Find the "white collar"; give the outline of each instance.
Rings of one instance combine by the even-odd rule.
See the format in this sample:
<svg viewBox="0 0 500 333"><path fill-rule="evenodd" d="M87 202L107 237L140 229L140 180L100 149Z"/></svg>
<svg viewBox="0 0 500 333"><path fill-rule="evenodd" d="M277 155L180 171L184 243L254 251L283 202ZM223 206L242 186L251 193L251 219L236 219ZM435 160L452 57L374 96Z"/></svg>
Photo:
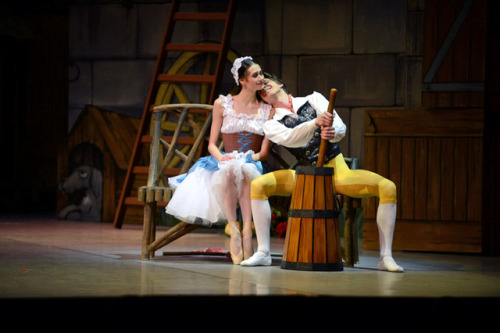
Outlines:
<svg viewBox="0 0 500 333"><path fill-rule="evenodd" d="M290 116L297 117L296 112L292 112L285 108L275 108L275 112L274 119L276 120L280 120L284 117L286 116ZM292 106L295 111L297 111L303 105L308 101L307 97L296 97L292 96Z"/></svg>
<svg viewBox="0 0 500 333"><path fill-rule="evenodd" d="M295 113L292 112L285 108L275 108L275 114L273 118L278 121L285 117L286 116L295 116Z"/></svg>

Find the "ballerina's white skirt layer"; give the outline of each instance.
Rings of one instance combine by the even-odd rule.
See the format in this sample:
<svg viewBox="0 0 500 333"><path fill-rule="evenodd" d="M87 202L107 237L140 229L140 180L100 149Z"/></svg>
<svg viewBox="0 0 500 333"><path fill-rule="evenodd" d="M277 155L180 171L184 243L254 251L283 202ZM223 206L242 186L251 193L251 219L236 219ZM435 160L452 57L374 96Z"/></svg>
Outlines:
<svg viewBox="0 0 500 333"><path fill-rule="evenodd" d="M245 153L234 152L227 154L236 158L223 162L219 162L211 156L203 157L192 167L188 173L174 177L169 178L169 186L176 191L166 208L166 212L180 220L188 223L201 224L205 226L210 226L214 224L227 222L226 215L224 210L223 199L229 184L235 186L239 196L245 175L251 180L262 174L262 167L260 162L251 161L252 151L248 151ZM227 182L232 180L232 184Z"/></svg>

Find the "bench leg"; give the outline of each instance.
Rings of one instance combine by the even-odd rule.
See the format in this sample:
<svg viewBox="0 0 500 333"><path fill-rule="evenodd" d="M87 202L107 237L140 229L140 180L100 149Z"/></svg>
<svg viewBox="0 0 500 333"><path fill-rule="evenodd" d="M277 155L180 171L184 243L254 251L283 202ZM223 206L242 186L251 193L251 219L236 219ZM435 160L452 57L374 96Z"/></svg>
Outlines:
<svg viewBox="0 0 500 333"><path fill-rule="evenodd" d="M146 202L144 208L143 234L142 237L142 260L150 260L150 245L154 238L154 232L156 224L156 202Z"/></svg>
<svg viewBox="0 0 500 333"><path fill-rule="evenodd" d="M356 215L356 210L353 206L353 198L348 197L344 199L345 223L344 229L345 253L345 263L346 267L354 267L354 263L358 261L357 238Z"/></svg>

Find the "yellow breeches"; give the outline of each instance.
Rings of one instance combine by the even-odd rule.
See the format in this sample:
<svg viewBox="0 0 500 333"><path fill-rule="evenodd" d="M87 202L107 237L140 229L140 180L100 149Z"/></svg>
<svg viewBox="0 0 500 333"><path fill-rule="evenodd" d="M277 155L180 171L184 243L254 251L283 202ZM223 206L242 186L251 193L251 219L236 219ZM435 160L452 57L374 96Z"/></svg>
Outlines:
<svg viewBox="0 0 500 333"><path fill-rule="evenodd" d="M373 172L360 169L351 170L347 165L342 154L329 161L325 166L334 168L334 174L333 179L334 187L337 193L355 198L378 197L380 203L396 203L396 187L393 182ZM262 175L254 179L251 184L251 199L267 200L271 196L291 196L295 179L295 170L280 170Z"/></svg>

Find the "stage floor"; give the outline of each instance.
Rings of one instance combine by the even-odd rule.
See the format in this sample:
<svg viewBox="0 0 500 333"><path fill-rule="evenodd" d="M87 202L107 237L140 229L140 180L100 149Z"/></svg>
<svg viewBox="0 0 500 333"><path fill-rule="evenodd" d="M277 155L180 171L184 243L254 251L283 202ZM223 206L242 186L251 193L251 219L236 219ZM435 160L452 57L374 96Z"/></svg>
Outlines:
<svg viewBox="0 0 500 333"><path fill-rule="evenodd" d="M22 301L112 299L169 299L174 296L177 306L193 306L185 300L204 299L230 301L256 299L252 296L268 296L268 300L280 300L282 304L292 304L300 299L304 306L311 300L343 300L345 305L347 300L376 301L392 299L404 300L413 303L424 300L431 301L435 311L438 300L442 305L445 300L475 301L480 306L488 306L500 296L500 258L474 255L403 252L394 251L394 259L405 268L404 274L376 271L378 252L360 249L360 261L355 267L333 272L317 272L286 270L280 268L284 239L272 238L273 265L269 267L248 267L236 266L224 255L211 256L187 255L163 255L163 251L197 251L222 248L224 252L229 250L229 238L224 235L222 229L199 229L179 239L158 251L153 259L148 261L141 260L142 226L125 224L121 229L116 229L109 223L61 221L51 217L29 216L0 216L0 300L23 306ZM467 303L467 307L474 307L476 303ZM166 228L159 228L158 233L164 232Z"/></svg>

